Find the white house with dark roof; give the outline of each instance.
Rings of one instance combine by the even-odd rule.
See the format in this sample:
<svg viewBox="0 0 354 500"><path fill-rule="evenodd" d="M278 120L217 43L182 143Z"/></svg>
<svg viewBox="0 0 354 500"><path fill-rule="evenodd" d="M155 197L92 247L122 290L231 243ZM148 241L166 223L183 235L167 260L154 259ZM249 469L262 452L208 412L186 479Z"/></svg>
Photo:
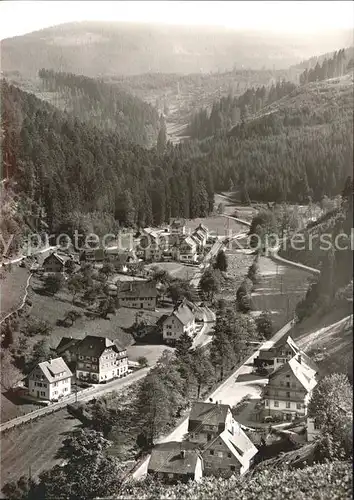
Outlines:
<svg viewBox="0 0 354 500"><path fill-rule="evenodd" d="M163 338L166 343L173 344L180 338L182 334L186 333L193 338L196 330L195 316L190 308L184 300L182 302L176 305L176 306L170 315L166 317L162 323Z"/></svg>
<svg viewBox="0 0 354 500"><path fill-rule="evenodd" d="M289 335L286 340L282 339L275 343L271 348L267 349L261 349L258 356L254 360L254 366L258 368L266 368L272 371L276 370L287 362L298 353L301 351L294 341Z"/></svg>
<svg viewBox="0 0 354 500"><path fill-rule="evenodd" d="M117 340L112 340L108 338L88 335L75 346L77 362L76 369L76 375L77 379L89 380L98 382L107 381L112 379L121 377L126 375L128 371L128 363L127 352L125 348L121 346Z"/></svg>
<svg viewBox="0 0 354 500"><path fill-rule="evenodd" d="M73 375L61 356L38 364L28 376L28 381L29 395L36 398L50 401L58 399L71 393L71 379Z"/></svg>

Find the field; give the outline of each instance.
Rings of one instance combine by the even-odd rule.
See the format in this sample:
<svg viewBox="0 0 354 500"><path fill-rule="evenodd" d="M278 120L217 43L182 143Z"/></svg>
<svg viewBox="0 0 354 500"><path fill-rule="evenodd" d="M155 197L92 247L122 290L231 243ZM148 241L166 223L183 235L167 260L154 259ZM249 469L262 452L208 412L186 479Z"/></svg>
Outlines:
<svg viewBox="0 0 354 500"><path fill-rule="evenodd" d="M156 266L167 271L171 275L175 278L190 280L199 267L195 266L189 266L182 264L178 262L161 262L149 264L145 266L146 269L150 269Z"/></svg>
<svg viewBox="0 0 354 500"><path fill-rule="evenodd" d="M291 267L280 265L266 257L260 257L259 263L260 269L260 276L258 281L252 294L253 309L256 311L268 310L272 312L274 328L276 330L282 327L288 321L292 318L296 305L306 293L308 286L308 279L311 275L305 271Z"/></svg>
<svg viewBox="0 0 354 500"><path fill-rule="evenodd" d="M21 428L18 427L1 436L1 487L9 481L18 479L22 475L28 475L30 471L33 476L36 476L43 471L52 467L61 462L56 456L67 433L71 431L81 423L67 414L66 410L60 410L54 414L25 425Z"/></svg>
<svg viewBox="0 0 354 500"><path fill-rule="evenodd" d="M3 277L0 281L0 294L1 316L9 312L21 303L24 294L29 273L25 268L21 268L16 264L12 264L12 268L11 272L5 271L1 268L1 273Z"/></svg>

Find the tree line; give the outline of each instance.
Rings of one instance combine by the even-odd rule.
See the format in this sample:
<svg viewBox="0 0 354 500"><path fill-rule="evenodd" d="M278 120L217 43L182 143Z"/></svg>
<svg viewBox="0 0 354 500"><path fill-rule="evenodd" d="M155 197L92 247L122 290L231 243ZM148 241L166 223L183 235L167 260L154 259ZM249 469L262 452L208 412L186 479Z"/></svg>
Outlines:
<svg viewBox="0 0 354 500"><path fill-rule="evenodd" d="M248 88L240 97L233 97L231 93L226 97L222 97L219 101L215 101L212 106L210 114L206 108L200 110L194 114L187 128L187 133L191 138L202 139L212 136L223 131L228 131L236 124L242 122L247 121L251 115L259 111L264 107L274 102L291 93L297 86L293 83L284 80L271 85L268 89L264 85L257 88Z"/></svg>
<svg viewBox="0 0 354 500"><path fill-rule="evenodd" d="M121 89L118 84L109 84L97 79L90 78L86 76L44 69L38 71L44 91L57 93L58 106L71 113L78 118L84 121L88 121L106 131L114 131L123 139L142 145L148 145L155 142L160 125L158 111L149 104Z"/></svg>
<svg viewBox="0 0 354 500"><path fill-rule="evenodd" d="M96 219L98 214L105 219L107 227L117 220L120 225L133 226L160 225L175 216L183 216L187 218L204 217L212 210L214 195L212 168L199 161L192 161L182 155L180 150L167 143L163 151L158 151L154 148L148 150L130 142L124 142L116 132L104 132L91 124L82 122L68 113L63 112L2 80L2 125L4 132L2 143L5 176L16 183L16 194L31 199L45 209L47 223L51 230L60 230L86 214L91 220Z"/></svg>
<svg viewBox="0 0 354 500"><path fill-rule="evenodd" d="M354 64L353 57L348 60L347 57L349 54L344 48L333 53L333 57L325 58L321 64L318 60L313 68L306 68L299 78L300 84L303 85L312 82L320 81L341 76L354 68Z"/></svg>

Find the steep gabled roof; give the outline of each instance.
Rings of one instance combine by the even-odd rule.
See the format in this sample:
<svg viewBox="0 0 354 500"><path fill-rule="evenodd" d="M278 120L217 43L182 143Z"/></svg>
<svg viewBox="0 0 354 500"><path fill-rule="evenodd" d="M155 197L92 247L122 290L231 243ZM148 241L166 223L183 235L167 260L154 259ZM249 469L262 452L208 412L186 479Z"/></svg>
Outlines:
<svg viewBox="0 0 354 500"><path fill-rule="evenodd" d="M71 337L62 337L58 345L55 350L59 355L67 350L72 350L80 340L79 339L75 339Z"/></svg>
<svg viewBox="0 0 354 500"><path fill-rule="evenodd" d="M205 445L204 450L206 450L212 446L218 439L221 439L228 449L232 454L239 462L241 466L248 467L250 459L257 454L258 450L251 441L241 428L237 422L234 422L234 432L232 433L226 429L215 438Z"/></svg>
<svg viewBox="0 0 354 500"><path fill-rule="evenodd" d="M201 231L207 236L209 232L207 227L204 224L200 223L196 229L196 231Z"/></svg>
<svg viewBox="0 0 354 500"><path fill-rule="evenodd" d="M49 260L53 258L54 258L60 262L63 266L69 260L71 260L71 257L67 255L64 255L54 252L44 259L43 264L44 264Z"/></svg>
<svg viewBox="0 0 354 500"><path fill-rule="evenodd" d="M132 281L120 283L118 294L119 297L129 297L133 298L146 297L156 297L157 295L156 282L152 281L142 281Z"/></svg>
<svg viewBox="0 0 354 500"><path fill-rule="evenodd" d="M148 466L148 471L155 473L160 472L165 473L188 474L194 474L198 460L200 457L197 446L192 443L184 442L183 443L177 442L168 442L156 446L152 451Z"/></svg>
<svg viewBox="0 0 354 500"><path fill-rule="evenodd" d="M50 383L65 379L73 375L63 359L60 357L53 359L48 360L50 361L45 361L38 364L38 367L48 381Z"/></svg>
<svg viewBox="0 0 354 500"><path fill-rule="evenodd" d="M194 315L190 308L183 301L182 303L176 306L171 315L171 316L175 316L183 325L186 325L194 319Z"/></svg>
<svg viewBox="0 0 354 500"><path fill-rule="evenodd" d="M77 349L78 355L91 356L99 358L106 349L112 347L116 352L120 352L126 349L120 344L118 340L112 340L106 337L101 337L88 335L78 343Z"/></svg>
<svg viewBox="0 0 354 500"><path fill-rule="evenodd" d="M198 422L199 424L216 426L217 425L225 424L228 412L230 408L229 405L212 403L194 402L192 406L189 418L188 431L191 427L191 422Z"/></svg>
<svg viewBox="0 0 354 500"><path fill-rule="evenodd" d="M186 245L190 247L195 247L197 243L191 236L187 236L181 243L181 245Z"/></svg>
<svg viewBox="0 0 354 500"><path fill-rule="evenodd" d="M292 373L304 388L308 392L312 390L317 384L317 380L316 375L318 371L317 366L308 356L301 352L292 358L286 363L280 367L270 375L269 380L283 373ZM308 359L309 363L306 363Z"/></svg>

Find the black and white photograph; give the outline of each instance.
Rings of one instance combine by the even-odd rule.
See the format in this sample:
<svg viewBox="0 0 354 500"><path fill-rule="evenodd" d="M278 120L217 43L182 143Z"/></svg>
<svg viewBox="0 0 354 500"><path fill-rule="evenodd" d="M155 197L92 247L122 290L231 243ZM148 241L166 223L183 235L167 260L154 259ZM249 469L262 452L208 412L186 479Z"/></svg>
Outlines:
<svg viewBox="0 0 354 500"><path fill-rule="evenodd" d="M4 0L0 2L0 326L1 333L0 460L0 500L351 500L353 485L353 248L354 3L350 1L136 1Z"/></svg>

